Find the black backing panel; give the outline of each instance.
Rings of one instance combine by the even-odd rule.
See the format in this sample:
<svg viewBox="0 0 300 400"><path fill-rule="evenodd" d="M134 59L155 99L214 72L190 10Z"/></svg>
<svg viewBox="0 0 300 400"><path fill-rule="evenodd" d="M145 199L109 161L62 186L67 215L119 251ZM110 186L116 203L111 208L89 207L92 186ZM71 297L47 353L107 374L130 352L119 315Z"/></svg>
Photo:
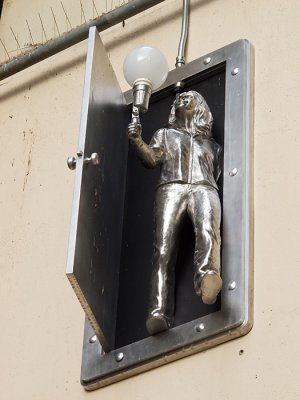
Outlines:
<svg viewBox="0 0 300 400"><path fill-rule="evenodd" d="M147 169L143 166L130 146L128 155L127 174L123 232L119 287L119 292L115 349L137 341L149 336L146 330L145 324L147 313L152 265L153 241L153 210L155 190L161 168ZM180 245L176 267L176 306L174 327L217 311L221 309L220 296L215 305L205 305L195 293L193 286L193 266L194 234L191 222L186 218L181 231ZM213 130L213 137L223 148L224 136L225 92L225 66L224 64L216 70L190 78L186 82L185 90L195 90L202 94L209 106L214 117ZM172 88L153 94L148 112L142 116L141 121L143 129L142 135L145 142L148 143L156 130L163 127L167 124L169 112L175 95ZM221 203L222 199L223 176L218 181Z"/></svg>

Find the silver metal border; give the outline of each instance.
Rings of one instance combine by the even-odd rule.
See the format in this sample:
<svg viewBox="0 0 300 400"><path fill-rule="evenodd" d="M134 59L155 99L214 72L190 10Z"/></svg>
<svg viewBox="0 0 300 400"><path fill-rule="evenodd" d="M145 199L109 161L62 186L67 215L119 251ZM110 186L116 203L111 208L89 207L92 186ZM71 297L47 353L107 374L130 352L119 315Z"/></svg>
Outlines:
<svg viewBox="0 0 300 400"><path fill-rule="evenodd" d="M98 341L89 340L95 334L86 320L83 349L81 381L86 390L93 390L189 355L215 346L248 333L253 325L253 216L252 185L252 138L253 66L253 48L247 40L240 40L170 72L167 81L160 90L168 88L178 81L183 80L226 63L224 155L223 215L222 250L222 272L223 284L221 310L217 312L176 327L166 332L142 340L104 354ZM130 90L124 94L128 104L132 102Z"/></svg>

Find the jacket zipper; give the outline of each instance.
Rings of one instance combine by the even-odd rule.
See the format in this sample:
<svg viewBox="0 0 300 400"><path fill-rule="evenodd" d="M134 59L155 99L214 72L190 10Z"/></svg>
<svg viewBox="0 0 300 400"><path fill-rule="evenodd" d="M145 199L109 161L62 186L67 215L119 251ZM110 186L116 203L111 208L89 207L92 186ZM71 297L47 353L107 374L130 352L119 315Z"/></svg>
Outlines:
<svg viewBox="0 0 300 400"><path fill-rule="evenodd" d="M192 171L193 159L192 155L193 143L193 137L194 136L190 135L190 143L189 160L189 164L188 179L188 183L191 184L192 178Z"/></svg>

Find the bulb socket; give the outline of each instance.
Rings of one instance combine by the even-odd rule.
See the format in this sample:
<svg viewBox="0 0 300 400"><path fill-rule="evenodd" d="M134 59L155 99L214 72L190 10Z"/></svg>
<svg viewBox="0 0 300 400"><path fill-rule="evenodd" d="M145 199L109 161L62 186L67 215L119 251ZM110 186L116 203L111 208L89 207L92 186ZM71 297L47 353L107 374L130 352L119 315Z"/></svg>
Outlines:
<svg viewBox="0 0 300 400"><path fill-rule="evenodd" d="M185 83L182 81L178 81L174 86L174 92L177 93L182 93L184 91Z"/></svg>
<svg viewBox="0 0 300 400"><path fill-rule="evenodd" d="M149 104L150 97L152 93L153 86L151 82L152 81L150 81L146 79L139 79L134 82L133 91L133 106L137 107L139 111L139 112L143 113L147 112Z"/></svg>

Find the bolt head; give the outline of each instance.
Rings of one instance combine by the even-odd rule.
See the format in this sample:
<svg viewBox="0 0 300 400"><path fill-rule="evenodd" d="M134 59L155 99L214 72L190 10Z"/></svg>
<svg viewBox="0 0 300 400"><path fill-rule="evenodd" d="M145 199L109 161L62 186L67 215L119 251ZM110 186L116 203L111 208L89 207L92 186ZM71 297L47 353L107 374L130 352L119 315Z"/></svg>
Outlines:
<svg viewBox="0 0 300 400"><path fill-rule="evenodd" d="M234 290L235 289L237 285L235 281L231 282L228 286L229 291L230 290Z"/></svg>
<svg viewBox="0 0 300 400"><path fill-rule="evenodd" d="M208 65L211 61L211 57L206 57L208 58L205 58L203 62L205 64L203 65Z"/></svg>
<svg viewBox="0 0 300 400"><path fill-rule="evenodd" d="M98 336L94 335L90 337L89 342L90 344L91 342L91 344L96 342L97 341L97 337Z"/></svg>
<svg viewBox="0 0 300 400"><path fill-rule="evenodd" d="M231 176L235 176L236 175L238 171L237 168L233 168L230 172L229 170L229 175Z"/></svg>
<svg viewBox="0 0 300 400"><path fill-rule="evenodd" d="M232 75L234 76L238 74L239 72L239 68L235 67L237 68L234 68L231 72Z"/></svg>
<svg viewBox="0 0 300 400"><path fill-rule="evenodd" d="M198 332L202 332L204 330L205 326L203 323L200 323L200 324L196 326L196 331Z"/></svg>
<svg viewBox="0 0 300 400"><path fill-rule="evenodd" d="M119 352L118 354L117 352L116 359L117 362L121 362L124 358L124 353L123 352Z"/></svg>

